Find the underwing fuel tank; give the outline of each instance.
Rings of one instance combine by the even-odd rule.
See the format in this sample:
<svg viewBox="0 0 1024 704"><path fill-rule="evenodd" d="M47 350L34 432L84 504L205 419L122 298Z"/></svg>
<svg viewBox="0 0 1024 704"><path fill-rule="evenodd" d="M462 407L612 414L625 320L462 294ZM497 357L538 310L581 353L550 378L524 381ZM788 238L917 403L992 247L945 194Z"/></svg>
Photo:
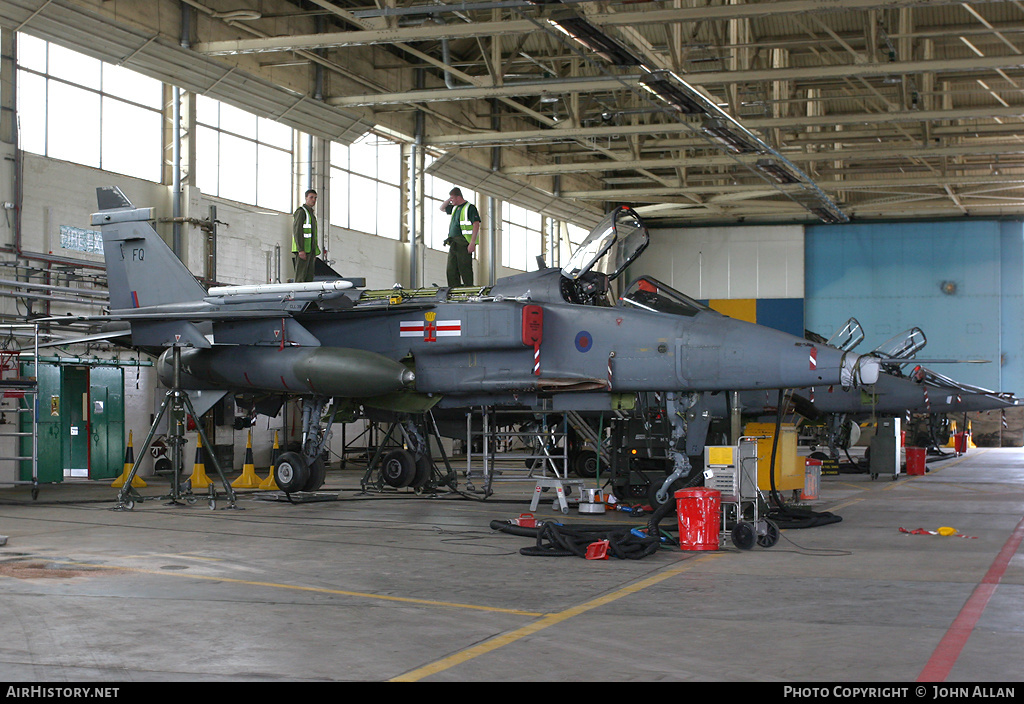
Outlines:
<svg viewBox="0 0 1024 704"><path fill-rule="evenodd" d="M281 349L240 345L186 350L181 351L182 387L187 388L222 388L308 394L352 398L367 398L391 393L413 386L415 374L402 364L370 351L349 348L327 347L288 347ZM168 386L172 386L171 350L166 350L159 359L158 371L161 382Z"/></svg>

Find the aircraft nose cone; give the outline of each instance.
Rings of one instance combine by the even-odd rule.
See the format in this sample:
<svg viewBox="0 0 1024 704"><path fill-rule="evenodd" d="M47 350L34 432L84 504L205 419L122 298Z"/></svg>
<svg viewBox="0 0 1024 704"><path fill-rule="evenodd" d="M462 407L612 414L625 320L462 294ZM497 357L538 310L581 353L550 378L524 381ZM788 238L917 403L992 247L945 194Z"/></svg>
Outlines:
<svg viewBox="0 0 1024 704"><path fill-rule="evenodd" d="M875 384L878 380L880 371L880 360L876 357L869 355L847 355L843 358L841 374L841 382L844 387L857 387Z"/></svg>

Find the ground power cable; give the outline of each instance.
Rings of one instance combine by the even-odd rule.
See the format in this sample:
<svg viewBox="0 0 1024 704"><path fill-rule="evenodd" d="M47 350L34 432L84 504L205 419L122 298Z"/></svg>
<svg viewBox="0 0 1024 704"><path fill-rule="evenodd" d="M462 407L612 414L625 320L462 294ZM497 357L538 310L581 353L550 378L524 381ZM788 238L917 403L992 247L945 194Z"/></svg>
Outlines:
<svg viewBox="0 0 1024 704"><path fill-rule="evenodd" d="M809 528L841 522L843 517L827 512L817 512L810 509L797 509L786 506L777 489L775 477L776 461L783 410L784 396L784 390L779 388L775 425L770 462L770 469L769 473L771 488L771 496L775 503L776 507L769 510L768 516L781 528Z"/></svg>

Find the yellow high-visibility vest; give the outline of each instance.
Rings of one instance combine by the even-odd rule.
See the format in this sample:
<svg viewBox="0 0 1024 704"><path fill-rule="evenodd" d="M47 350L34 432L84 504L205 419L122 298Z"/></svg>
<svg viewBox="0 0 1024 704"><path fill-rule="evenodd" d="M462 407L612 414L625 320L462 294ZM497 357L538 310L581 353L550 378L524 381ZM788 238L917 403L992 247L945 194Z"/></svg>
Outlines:
<svg viewBox="0 0 1024 704"><path fill-rule="evenodd" d="M316 235L316 230L315 223L312 212L307 206L303 205L302 208L304 216L304 220L302 228L303 246L303 251L307 253L311 252ZM294 253L299 251L298 245L293 236L293 241L292 252Z"/></svg>

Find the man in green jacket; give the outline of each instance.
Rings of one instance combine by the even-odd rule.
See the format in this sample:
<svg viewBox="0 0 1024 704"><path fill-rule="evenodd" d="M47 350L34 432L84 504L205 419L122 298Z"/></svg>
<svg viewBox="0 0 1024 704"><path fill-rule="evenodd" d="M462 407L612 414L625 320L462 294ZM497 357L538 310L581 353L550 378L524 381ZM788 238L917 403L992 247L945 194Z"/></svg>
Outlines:
<svg viewBox="0 0 1024 704"><path fill-rule="evenodd" d="M293 215L293 241L292 245L293 261L295 269L295 282L308 282L313 281L316 257L321 253L318 243L317 221L314 209L317 199L317 191L310 189L305 192L305 203L296 210Z"/></svg>
<svg viewBox="0 0 1024 704"><path fill-rule="evenodd" d="M452 216L449 227L448 237L444 243L450 247L447 263L447 278L449 287L466 286L473 286L472 256L476 249L481 221L477 207L464 199L460 188L456 187L450 191L450 197L441 204L440 210Z"/></svg>

